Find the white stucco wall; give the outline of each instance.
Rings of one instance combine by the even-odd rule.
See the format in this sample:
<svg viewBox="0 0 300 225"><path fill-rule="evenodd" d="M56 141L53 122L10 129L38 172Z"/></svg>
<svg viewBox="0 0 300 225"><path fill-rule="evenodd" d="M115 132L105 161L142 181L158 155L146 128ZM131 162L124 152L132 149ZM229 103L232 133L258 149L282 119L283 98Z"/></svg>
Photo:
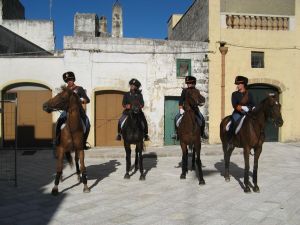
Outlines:
<svg viewBox="0 0 300 225"><path fill-rule="evenodd" d="M54 34L53 21L45 20L3 20L1 24L3 26L22 37L35 44L48 51L54 51L55 47L54 38Z"/></svg>

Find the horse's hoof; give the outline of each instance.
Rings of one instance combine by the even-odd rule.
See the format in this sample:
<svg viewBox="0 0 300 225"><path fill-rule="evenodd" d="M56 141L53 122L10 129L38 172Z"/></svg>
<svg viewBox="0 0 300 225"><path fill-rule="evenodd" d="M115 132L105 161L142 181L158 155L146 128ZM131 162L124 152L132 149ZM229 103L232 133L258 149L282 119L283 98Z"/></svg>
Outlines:
<svg viewBox="0 0 300 225"><path fill-rule="evenodd" d="M199 185L205 185L205 180L200 180L199 183Z"/></svg>
<svg viewBox="0 0 300 225"><path fill-rule="evenodd" d="M230 177L225 177L225 181L228 182L230 182Z"/></svg>
<svg viewBox="0 0 300 225"><path fill-rule="evenodd" d="M180 179L186 179L186 174L181 174L180 177Z"/></svg>
<svg viewBox="0 0 300 225"><path fill-rule="evenodd" d="M84 187L83 192L86 193L90 193L90 189L88 187Z"/></svg>
<svg viewBox="0 0 300 225"><path fill-rule="evenodd" d="M191 170L195 170L195 165L192 165Z"/></svg>
<svg viewBox="0 0 300 225"><path fill-rule="evenodd" d="M244 192L247 193L251 193L251 190L248 186L244 188Z"/></svg>
<svg viewBox="0 0 300 225"><path fill-rule="evenodd" d="M130 179L130 176L127 172L124 176L124 179Z"/></svg>
<svg viewBox="0 0 300 225"><path fill-rule="evenodd" d="M258 185L254 186L253 191L257 193L260 193L260 190L258 186L256 186Z"/></svg>
<svg viewBox="0 0 300 225"><path fill-rule="evenodd" d="M143 174L142 176L141 174L139 180L145 180L145 175Z"/></svg>
<svg viewBox="0 0 300 225"><path fill-rule="evenodd" d="M51 193L53 196L57 196L58 194L58 188L53 188Z"/></svg>

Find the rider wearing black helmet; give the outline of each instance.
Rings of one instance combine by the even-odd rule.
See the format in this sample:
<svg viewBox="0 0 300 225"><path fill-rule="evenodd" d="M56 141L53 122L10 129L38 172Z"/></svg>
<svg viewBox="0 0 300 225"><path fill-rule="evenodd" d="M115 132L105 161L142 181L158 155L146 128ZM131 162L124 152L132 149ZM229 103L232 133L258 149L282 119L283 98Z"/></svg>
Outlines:
<svg viewBox="0 0 300 225"><path fill-rule="evenodd" d="M90 123L88 117L87 117L85 112L86 108L86 103L87 105L90 101L90 100L86 94L85 90L80 86L75 85L76 78L74 73L70 71L63 73L62 77L68 88L78 95L82 103L82 107L80 111L80 115L82 120L83 120L86 127L85 128L83 144L84 142L84 149L88 148L86 145L87 138L89 134L90 128ZM67 115L65 111L64 112L63 111L58 119L56 127L56 145L58 145L60 140L61 126L65 123Z"/></svg>
<svg viewBox="0 0 300 225"><path fill-rule="evenodd" d="M130 89L130 91L125 93L123 97L122 106L123 104L124 109L123 113L118 123L118 134L116 138L116 140L121 140L121 125L122 123L126 118L128 114L128 110L130 109L133 102L136 101L139 103L141 108L145 107L144 106L144 103L143 96L140 89L141 85L141 83L136 79L134 78L129 81ZM148 126L147 121L143 112L142 110L141 113L141 117L143 125L144 131L144 138L145 142L150 140L148 134Z"/></svg>

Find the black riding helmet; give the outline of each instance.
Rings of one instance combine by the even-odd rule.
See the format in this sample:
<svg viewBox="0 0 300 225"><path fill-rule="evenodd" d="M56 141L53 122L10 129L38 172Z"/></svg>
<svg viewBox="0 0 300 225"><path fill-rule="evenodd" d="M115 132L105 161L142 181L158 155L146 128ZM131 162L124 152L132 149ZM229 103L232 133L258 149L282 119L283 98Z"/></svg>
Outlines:
<svg viewBox="0 0 300 225"><path fill-rule="evenodd" d="M235 82L236 85L240 84L244 84L246 87L248 83L248 78L243 76L239 76L241 75L237 76L236 75Z"/></svg>
<svg viewBox="0 0 300 225"><path fill-rule="evenodd" d="M185 79L185 83L188 84L196 84L196 78L192 76L186 76Z"/></svg>
<svg viewBox="0 0 300 225"><path fill-rule="evenodd" d="M133 85L137 87L138 90L141 86L141 83L136 79L134 78L129 81L129 85Z"/></svg>
<svg viewBox="0 0 300 225"><path fill-rule="evenodd" d="M69 80L73 80L75 83L76 77L75 79L75 74L73 72L69 71L67 73L66 71L63 75L63 79L66 84Z"/></svg>

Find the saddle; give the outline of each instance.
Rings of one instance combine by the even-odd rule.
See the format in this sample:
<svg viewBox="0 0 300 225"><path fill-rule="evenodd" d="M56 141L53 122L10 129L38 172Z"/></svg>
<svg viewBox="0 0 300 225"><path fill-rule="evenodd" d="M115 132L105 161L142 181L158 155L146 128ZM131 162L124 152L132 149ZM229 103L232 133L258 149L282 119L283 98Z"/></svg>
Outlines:
<svg viewBox="0 0 300 225"><path fill-rule="evenodd" d="M242 116L234 125L233 123L233 128L235 135L237 135L241 128L243 124L244 120L246 117L246 115ZM233 120L232 118L227 124L226 126L226 130L227 132L229 131L231 126L232 126Z"/></svg>

